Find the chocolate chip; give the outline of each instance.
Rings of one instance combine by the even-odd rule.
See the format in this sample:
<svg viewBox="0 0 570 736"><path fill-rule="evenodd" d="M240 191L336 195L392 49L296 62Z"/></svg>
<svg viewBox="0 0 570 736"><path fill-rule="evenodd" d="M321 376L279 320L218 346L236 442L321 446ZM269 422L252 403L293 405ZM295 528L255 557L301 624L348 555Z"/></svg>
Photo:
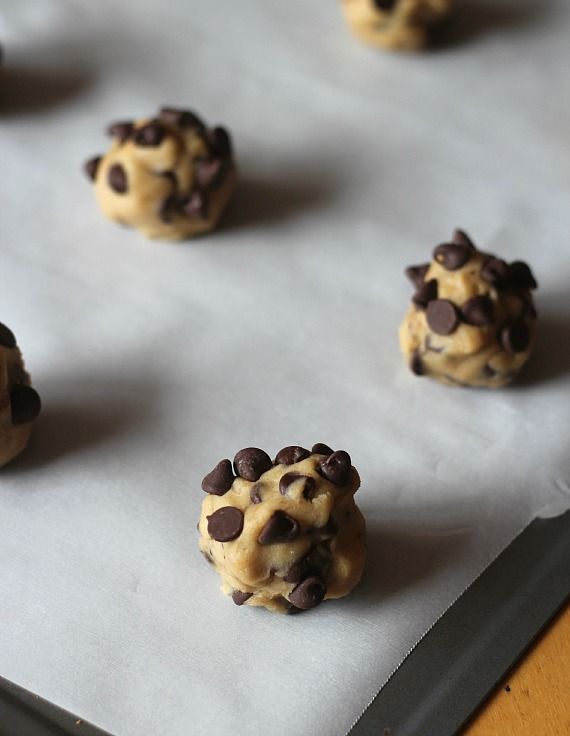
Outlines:
<svg viewBox="0 0 570 736"><path fill-rule="evenodd" d="M426 312L426 316L428 324L431 330L437 334L442 335L449 335L457 328L460 322L459 312L453 303L448 300L442 299L437 299L429 303Z"/></svg>
<svg viewBox="0 0 570 736"><path fill-rule="evenodd" d="M458 270L466 264L470 258L472 252L470 248L463 244L450 243L437 246L434 250L433 255L434 259L447 270L452 271Z"/></svg>
<svg viewBox="0 0 570 736"><path fill-rule="evenodd" d="M176 189L178 185L178 180L175 172L171 170L167 170L167 171L160 172L160 176L166 179L167 179L172 183L174 188Z"/></svg>
<svg viewBox="0 0 570 736"><path fill-rule="evenodd" d="M483 279L494 286L500 288L506 286L509 278L509 268L507 264L504 260L491 256L483 264L480 274Z"/></svg>
<svg viewBox="0 0 570 736"><path fill-rule="evenodd" d="M492 324L494 320L494 303L488 295L480 295L471 298L464 303L461 309L461 314L463 319L467 324L475 326L484 326Z"/></svg>
<svg viewBox="0 0 570 736"><path fill-rule="evenodd" d="M418 351L414 351L411 357L409 366L411 371L416 375L420 376L425 375L425 369L422 360Z"/></svg>
<svg viewBox="0 0 570 736"><path fill-rule="evenodd" d="M312 447L311 451L313 454L330 455L335 451L325 444L321 443L317 443Z"/></svg>
<svg viewBox="0 0 570 736"><path fill-rule="evenodd" d="M180 208L180 203L178 198L175 194L171 194L164 199L159 209L159 215L161 220L165 223L171 223L174 217Z"/></svg>
<svg viewBox="0 0 570 736"><path fill-rule="evenodd" d="M311 453L303 447L297 446L289 446L280 450L277 454L275 460L275 464L291 465L301 461L309 457Z"/></svg>
<svg viewBox="0 0 570 736"><path fill-rule="evenodd" d="M412 302L421 309L425 309L430 301L437 299L438 293L438 284L436 279L431 279L420 286L412 297Z"/></svg>
<svg viewBox="0 0 570 736"><path fill-rule="evenodd" d="M203 478L201 486L204 491L210 494L219 495L223 495L229 491L235 479L232 469L232 465L229 459L224 459L217 464L214 469Z"/></svg>
<svg viewBox="0 0 570 736"><path fill-rule="evenodd" d="M522 261L513 261L509 267L509 278L510 286L515 289L528 290L532 290L537 288L537 283L528 264Z"/></svg>
<svg viewBox="0 0 570 736"><path fill-rule="evenodd" d="M253 504L257 504L262 502L261 489L261 484L255 483L250 490L250 499Z"/></svg>
<svg viewBox="0 0 570 736"><path fill-rule="evenodd" d="M159 116L161 121L165 123L183 128L192 128L199 132L204 132L206 127L203 122L197 115L190 111L176 108L163 107L160 111Z"/></svg>
<svg viewBox="0 0 570 736"><path fill-rule="evenodd" d="M424 283L426 273L429 269L430 265L431 264L428 263L415 266L410 266L405 269L405 274L415 287L418 288Z"/></svg>
<svg viewBox="0 0 570 736"><path fill-rule="evenodd" d="M465 246L473 251L476 250L475 245L469 237L463 230L459 229L455 229L453 233L452 240L453 244Z"/></svg>
<svg viewBox="0 0 570 736"><path fill-rule="evenodd" d="M287 582L295 584L300 582L303 578L307 577L309 571L306 557L303 557L292 565L283 579Z"/></svg>
<svg viewBox="0 0 570 736"><path fill-rule="evenodd" d="M530 338L527 327L522 323L515 323L504 327L500 334L500 342L504 350L510 354L515 354L524 351L528 346Z"/></svg>
<svg viewBox="0 0 570 736"><path fill-rule="evenodd" d="M238 508L231 506L226 506L220 508L207 517L207 527L209 536L218 542L227 542L239 537L243 529L244 518L242 512Z"/></svg>
<svg viewBox="0 0 570 736"><path fill-rule="evenodd" d="M497 375L497 371L489 365L488 364L483 367L483 368L482 372L484 377L487 378L492 378Z"/></svg>
<svg viewBox="0 0 570 736"><path fill-rule="evenodd" d="M97 156L87 161L84 165L84 170L89 179L93 181L95 180L102 156Z"/></svg>
<svg viewBox="0 0 570 736"><path fill-rule="evenodd" d="M389 11L393 9L396 4L398 0L374 0L374 3L377 9L384 11Z"/></svg>
<svg viewBox="0 0 570 736"><path fill-rule="evenodd" d="M279 490L282 495L286 495L290 486L297 481L304 481L302 495L306 500L310 500L313 497L315 489L315 482L312 477L296 473L286 473L281 478L279 484Z"/></svg>
<svg viewBox="0 0 570 736"><path fill-rule="evenodd" d="M118 122L113 124L108 127L107 132L108 134L122 143L129 139L133 133L134 127L133 122Z"/></svg>
<svg viewBox="0 0 570 736"><path fill-rule="evenodd" d="M213 154L221 158L230 158L232 154L232 147L230 135L225 128L218 126L207 132L207 141Z"/></svg>
<svg viewBox="0 0 570 736"><path fill-rule="evenodd" d="M15 384L10 391L11 420L14 425L25 424L30 422L37 418L41 409L41 401L39 395L32 387L20 384Z"/></svg>
<svg viewBox="0 0 570 736"><path fill-rule="evenodd" d="M331 455L318 467L318 472L329 481L336 485L341 486L345 485L349 482L351 474L351 459L348 453L342 450L338 450Z"/></svg>
<svg viewBox="0 0 570 736"><path fill-rule="evenodd" d="M253 593L249 592L245 592L237 590L234 590L232 594L232 599L235 604L239 606L243 605L247 600L252 597Z"/></svg>
<svg viewBox="0 0 570 736"><path fill-rule="evenodd" d="M195 168L196 182L199 188L204 189L217 189L222 183L226 174L228 165L226 160L217 158L213 159L205 159L197 162Z"/></svg>
<svg viewBox="0 0 570 736"><path fill-rule="evenodd" d="M2 323L0 323L0 345L10 349L16 347L16 340L14 335L10 329Z"/></svg>
<svg viewBox="0 0 570 736"><path fill-rule="evenodd" d="M180 202L180 209L184 214L193 219L206 219L208 211L207 200L204 194L198 191L193 191L190 196Z"/></svg>
<svg viewBox="0 0 570 736"><path fill-rule="evenodd" d="M326 593L326 588L320 579L316 576L312 576L307 578L297 585L289 595L289 601L299 609L306 610L313 608L322 602Z"/></svg>
<svg viewBox="0 0 570 736"><path fill-rule="evenodd" d="M308 554L296 561L289 569L283 579L287 582L295 584L312 575L317 575L322 581L330 566L330 552L321 545L311 550Z"/></svg>
<svg viewBox="0 0 570 736"><path fill-rule="evenodd" d="M134 141L136 145L143 147L155 147L160 145L164 139L166 132L163 126L158 121L154 120L133 131L134 133Z"/></svg>
<svg viewBox="0 0 570 736"><path fill-rule="evenodd" d="M128 182L125 170L121 164L115 164L109 168L107 178L109 186L117 193L122 194L127 192L128 188Z"/></svg>
<svg viewBox="0 0 570 736"><path fill-rule="evenodd" d="M271 459L267 453L258 448L246 448L241 450L235 455L234 462L234 469L236 474L245 479L251 481L257 481L261 475L273 466Z"/></svg>
<svg viewBox="0 0 570 736"><path fill-rule="evenodd" d="M262 545L267 545L292 541L299 533L299 526L298 522L283 511L279 510L272 515L263 528L258 538L258 542Z"/></svg>

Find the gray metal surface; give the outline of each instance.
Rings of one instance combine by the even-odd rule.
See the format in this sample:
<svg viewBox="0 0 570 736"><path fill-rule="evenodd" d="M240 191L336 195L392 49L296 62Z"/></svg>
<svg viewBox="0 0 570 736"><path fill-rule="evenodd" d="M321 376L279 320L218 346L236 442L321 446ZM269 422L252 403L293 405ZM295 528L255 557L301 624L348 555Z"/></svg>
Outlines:
<svg viewBox="0 0 570 736"><path fill-rule="evenodd" d="M570 511L557 518L533 521L465 592L416 646L350 731L350 736L450 736L455 735L530 644L570 597Z"/></svg>

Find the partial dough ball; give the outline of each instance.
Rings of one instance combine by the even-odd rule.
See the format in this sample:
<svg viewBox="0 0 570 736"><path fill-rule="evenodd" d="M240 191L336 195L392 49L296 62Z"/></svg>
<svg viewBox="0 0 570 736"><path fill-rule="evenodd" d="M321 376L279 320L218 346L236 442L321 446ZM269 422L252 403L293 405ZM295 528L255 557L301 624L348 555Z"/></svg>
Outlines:
<svg viewBox="0 0 570 736"><path fill-rule="evenodd" d="M272 611L292 613L313 608L324 600L343 597L351 591L361 578L365 559L365 521L354 501L354 495L360 484L359 476L347 452L334 450L319 443L310 451L298 446L290 446L281 450L273 461L264 451L257 448L247 448L238 452L233 463L224 459L203 479L202 488L208 495L203 502L199 525L200 549L220 574L223 592L238 605L260 606Z"/></svg>
<svg viewBox="0 0 570 736"><path fill-rule="evenodd" d="M207 128L201 119L190 111L168 108L162 108L157 118L118 122L109 127L108 132L112 139L111 147L105 155L96 157L86 163L85 168L87 174L94 183L96 196L104 215L111 220L140 230L150 238L180 240L205 233L215 228L235 187L236 171L229 134L224 127Z"/></svg>
<svg viewBox="0 0 570 736"><path fill-rule="evenodd" d="M16 339L10 329L0 323L0 466L4 465L21 453L27 445L31 434L32 423L40 413L41 404L38 394L30 385L30 377L25 369L21 353L16 343Z"/></svg>
<svg viewBox="0 0 570 736"><path fill-rule="evenodd" d="M367 44L391 50L409 51L416 50L427 44L430 29L448 14L453 4L453 0L342 0L344 14L354 33Z"/></svg>
<svg viewBox="0 0 570 736"><path fill-rule="evenodd" d="M530 268L520 260L509 264L494 255L478 251L464 231L456 230L452 242L438 246L433 252L433 262L407 268L406 273L416 288L411 305L400 328L400 345L410 368L416 375L426 375L448 385L497 388L511 381L530 357L536 333L536 313L531 292L537 285Z"/></svg>

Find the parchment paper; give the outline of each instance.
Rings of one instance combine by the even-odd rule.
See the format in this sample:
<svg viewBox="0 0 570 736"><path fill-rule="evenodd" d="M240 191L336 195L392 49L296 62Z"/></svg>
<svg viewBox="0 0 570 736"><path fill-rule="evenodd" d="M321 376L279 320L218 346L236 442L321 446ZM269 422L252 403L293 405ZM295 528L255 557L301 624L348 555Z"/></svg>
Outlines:
<svg viewBox="0 0 570 736"><path fill-rule="evenodd" d="M6 53L0 121L1 320L14 330L45 406L28 452L0 473L0 674L122 736L210 734L343 735L414 642L536 513L557 513L569 505L570 166L568 157L570 5L565 1L464 2L435 51L417 56L388 55L362 47L348 34L337 2L137 0L31 0L2 4L0 37ZM218 591L218 578L198 553L195 527L202 498L200 479L218 460L252 444L274 453L284 445L320 442L348 450L364 481L357 497L369 526L369 563L362 583L351 597L302 616L280 617L235 606ZM493 393L445 388L410 375L399 354L396 332L411 293L401 269L428 258L433 246L448 239L454 226L466 228L482 249L529 261L537 277L541 333L534 359L515 387ZM151 113L163 104L187 106L233 131L241 174L240 187L219 233L186 244L155 243L103 220L80 166L108 145L103 132L108 122Z"/></svg>

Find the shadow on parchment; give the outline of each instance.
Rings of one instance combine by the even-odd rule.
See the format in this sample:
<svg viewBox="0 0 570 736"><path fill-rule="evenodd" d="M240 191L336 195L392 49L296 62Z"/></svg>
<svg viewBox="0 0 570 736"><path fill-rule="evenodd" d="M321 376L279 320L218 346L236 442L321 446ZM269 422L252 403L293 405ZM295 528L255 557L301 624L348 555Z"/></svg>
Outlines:
<svg viewBox="0 0 570 736"><path fill-rule="evenodd" d="M0 117L20 116L49 111L54 108L81 93L92 82L92 74L86 70L79 67L71 68L65 70L22 66L11 66L8 60L0 71Z"/></svg>
<svg viewBox="0 0 570 736"><path fill-rule="evenodd" d="M532 355L518 377L509 388L527 388L532 386L554 381L566 377L570 372L570 311L557 310L553 307L547 308L542 307L538 298L538 315L536 340ZM567 296L558 300L559 305L567 301Z"/></svg>

